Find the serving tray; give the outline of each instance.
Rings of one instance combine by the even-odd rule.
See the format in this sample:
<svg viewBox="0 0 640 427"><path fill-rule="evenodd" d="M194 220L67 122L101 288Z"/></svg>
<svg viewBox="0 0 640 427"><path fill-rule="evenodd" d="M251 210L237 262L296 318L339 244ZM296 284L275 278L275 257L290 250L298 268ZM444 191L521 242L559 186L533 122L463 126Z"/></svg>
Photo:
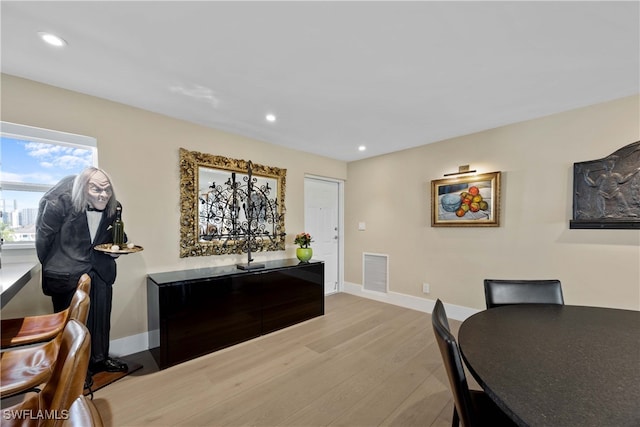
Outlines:
<svg viewBox="0 0 640 427"><path fill-rule="evenodd" d="M143 247L136 245L135 244L133 248L129 248L125 246L120 248L119 250L115 250L111 249L113 245L112 243L108 243L104 244L98 245L94 247L95 250L111 254L125 255L127 254L139 252L143 250Z"/></svg>

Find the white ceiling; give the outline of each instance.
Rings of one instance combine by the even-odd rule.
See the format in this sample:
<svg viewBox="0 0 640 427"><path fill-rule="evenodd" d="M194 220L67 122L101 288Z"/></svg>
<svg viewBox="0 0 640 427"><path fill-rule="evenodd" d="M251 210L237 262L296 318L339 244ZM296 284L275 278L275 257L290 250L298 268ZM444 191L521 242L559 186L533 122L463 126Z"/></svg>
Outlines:
<svg viewBox="0 0 640 427"><path fill-rule="evenodd" d="M640 2L518 2L418 2L322 2L108 1L104 2L2 1L1 6L1 72L104 98L203 125L345 161L352 161L640 93ZM55 32L69 43L64 49L48 47L36 36L38 31ZM278 115L273 124L263 119L268 111ZM366 152L358 152L358 145L367 145Z"/></svg>

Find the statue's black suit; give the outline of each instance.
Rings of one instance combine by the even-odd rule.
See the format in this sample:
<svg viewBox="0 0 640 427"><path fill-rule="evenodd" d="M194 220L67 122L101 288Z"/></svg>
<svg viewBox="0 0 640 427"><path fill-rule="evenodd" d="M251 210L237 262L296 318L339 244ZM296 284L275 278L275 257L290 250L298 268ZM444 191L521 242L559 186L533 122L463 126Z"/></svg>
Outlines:
<svg viewBox="0 0 640 427"><path fill-rule="evenodd" d="M75 212L70 198L75 176L70 176L63 179L46 193L41 200L36 225L36 248L38 257L42 265L42 287L45 294L51 296L55 311L61 311L68 307L81 275L87 273L91 278L90 305L87 327L91 335L92 344L91 364L107 360L109 348L110 320L112 302L112 286L116 277L116 262L111 256L93 249L95 245L112 242L110 227L115 218L102 211L102 217L93 241L90 234L86 210Z"/></svg>

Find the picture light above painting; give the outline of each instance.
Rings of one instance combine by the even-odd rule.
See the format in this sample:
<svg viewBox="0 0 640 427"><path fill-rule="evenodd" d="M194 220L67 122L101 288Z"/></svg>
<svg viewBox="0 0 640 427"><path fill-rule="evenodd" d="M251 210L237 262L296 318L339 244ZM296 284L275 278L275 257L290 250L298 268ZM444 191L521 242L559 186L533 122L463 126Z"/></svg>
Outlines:
<svg viewBox="0 0 640 427"><path fill-rule="evenodd" d="M601 159L574 163L573 184L573 218L570 222L570 229L640 229L640 140L628 145Z"/></svg>
<svg viewBox="0 0 640 427"><path fill-rule="evenodd" d="M249 253L249 260L252 252L285 250L285 199L286 169L255 164L250 161L240 160L193 151L180 148L180 190L181 208L180 231L180 257Z"/></svg>

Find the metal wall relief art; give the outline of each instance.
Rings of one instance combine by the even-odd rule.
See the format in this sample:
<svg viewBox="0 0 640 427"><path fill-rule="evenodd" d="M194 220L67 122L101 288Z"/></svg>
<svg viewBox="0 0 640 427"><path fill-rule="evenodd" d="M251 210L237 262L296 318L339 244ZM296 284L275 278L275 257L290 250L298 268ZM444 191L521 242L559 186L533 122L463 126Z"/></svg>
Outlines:
<svg viewBox="0 0 640 427"><path fill-rule="evenodd" d="M589 161L574 163L573 184L573 218L570 222L570 229L640 229L640 140L619 149L605 158Z"/></svg>
<svg viewBox="0 0 640 427"><path fill-rule="evenodd" d="M261 268L258 264L251 266L251 252L285 250L285 199L286 169L255 164L250 161L233 159L192 151L180 147L181 211L180 227L181 231L180 257L247 253L247 264L237 266L244 269Z"/></svg>

